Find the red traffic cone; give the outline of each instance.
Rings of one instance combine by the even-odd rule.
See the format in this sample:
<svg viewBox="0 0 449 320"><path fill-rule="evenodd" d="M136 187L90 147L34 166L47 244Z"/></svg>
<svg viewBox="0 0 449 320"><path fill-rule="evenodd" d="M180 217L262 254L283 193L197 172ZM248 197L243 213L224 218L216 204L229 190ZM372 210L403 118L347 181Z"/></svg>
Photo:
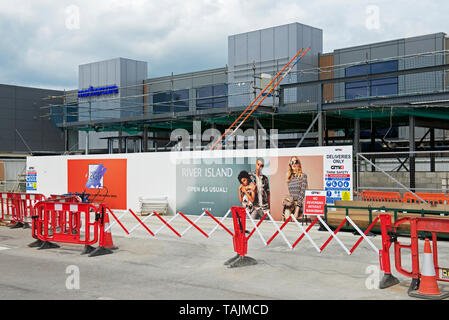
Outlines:
<svg viewBox="0 0 449 320"><path fill-rule="evenodd" d="M104 224L104 233L103 246L104 248L108 248L113 250L118 248L114 246L112 238L112 235L110 225L109 216L107 212L105 213Z"/></svg>
<svg viewBox="0 0 449 320"><path fill-rule="evenodd" d="M419 289L415 292L410 293L410 296L427 299L437 299L437 300L445 298L449 295L449 293L441 294L437 283L437 279L434 264L433 255L432 253L429 239L425 239L424 253L423 256L422 270L420 280Z"/></svg>
<svg viewBox="0 0 449 320"><path fill-rule="evenodd" d="M101 226L99 227L101 228L100 232L99 247L94 250L87 256L92 257L93 257L101 255L110 254L113 252L111 251L119 248L115 247L113 243L108 213L104 211L104 220Z"/></svg>

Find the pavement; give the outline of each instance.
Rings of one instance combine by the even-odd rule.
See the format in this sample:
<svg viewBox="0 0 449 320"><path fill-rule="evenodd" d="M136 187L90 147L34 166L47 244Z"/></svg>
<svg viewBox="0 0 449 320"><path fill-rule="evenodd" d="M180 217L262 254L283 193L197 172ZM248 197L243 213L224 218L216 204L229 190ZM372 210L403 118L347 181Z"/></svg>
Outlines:
<svg viewBox="0 0 449 320"><path fill-rule="evenodd" d="M395 271L394 266L393 249L391 254L393 274L400 280L400 284L387 289L378 289L377 285L383 274L379 269L379 254L364 240L352 255L348 255L336 240L332 240L323 252L319 254L307 237L303 238L296 248L290 249L285 240L279 235L266 247L258 233L254 233L248 244L248 255L258 261L257 265L235 268L229 268L222 263L234 256L231 236L220 227L207 238L192 226L180 239L167 227L162 228L155 239L142 226L135 228L129 236L117 224L113 224L112 231L114 245L119 247L113 254L96 257L80 255L83 245L63 244L58 249L38 250L27 246L33 241L30 229L10 229L0 225L0 300L54 299L71 300L107 300L112 299L131 300L279 300L415 300L406 294L411 280ZM438 241L439 264L444 268L449 256L449 242ZM310 232L311 237L320 248L330 234L313 226ZM301 233L297 225L290 223L284 229L285 236L289 243L293 243ZM337 236L349 250L359 237L347 232L341 232ZM276 230L271 221L264 221L261 226L261 233L266 242ZM217 225L206 215L196 224L208 234ZM180 233L191 226L179 216L170 224ZM120 219L129 232L138 223L129 213ZM154 216L146 219L147 226L154 232L163 226L162 222ZM381 236L368 237L377 248L381 248ZM410 254L403 252L404 267L410 269ZM439 282L440 291L449 291L449 283ZM232 230L232 219L225 219L224 224ZM408 239L400 237L399 241L407 243ZM425 241L420 241L421 252Z"/></svg>

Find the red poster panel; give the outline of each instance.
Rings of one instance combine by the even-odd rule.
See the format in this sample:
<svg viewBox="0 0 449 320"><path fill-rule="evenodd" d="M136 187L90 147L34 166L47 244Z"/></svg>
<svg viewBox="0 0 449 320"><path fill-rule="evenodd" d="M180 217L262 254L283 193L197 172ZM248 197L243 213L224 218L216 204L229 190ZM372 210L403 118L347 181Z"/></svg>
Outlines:
<svg viewBox="0 0 449 320"><path fill-rule="evenodd" d="M103 203L107 205L112 209L127 210L127 159L90 159L88 160L68 160L67 169L68 167L68 193L80 193L85 192L91 195L90 199L95 203Z"/></svg>
<svg viewBox="0 0 449 320"><path fill-rule="evenodd" d="M304 215L324 215L326 200L326 191L322 191L306 190L305 194L304 207Z"/></svg>

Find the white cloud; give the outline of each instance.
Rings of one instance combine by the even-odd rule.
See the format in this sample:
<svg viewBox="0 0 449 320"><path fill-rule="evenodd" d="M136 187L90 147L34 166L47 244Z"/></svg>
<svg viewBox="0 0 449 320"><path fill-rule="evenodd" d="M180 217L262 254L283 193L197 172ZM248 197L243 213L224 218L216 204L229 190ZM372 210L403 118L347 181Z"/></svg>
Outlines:
<svg viewBox="0 0 449 320"><path fill-rule="evenodd" d="M26 0L20 1L0 0L0 74L2 83L69 89L77 86L77 72L79 64L119 57L126 57L149 62L150 76L158 76L225 66L227 62L227 39L229 35L295 22L307 24L323 29L324 52L328 52L343 47L449 30L449 23L443 14L449 6L446 1L432 1L411 3L404 0L391 1L379 0L366 1L340 0L299 1L287 0L195 0L185 1L173 0L155 1L136 0L58 1L42 0L38 1ZM367 6L377 6L379 10L379 29L366 29ZM66 9L71 6L79 7L79 28L67 28L68 13Z"/></svg>

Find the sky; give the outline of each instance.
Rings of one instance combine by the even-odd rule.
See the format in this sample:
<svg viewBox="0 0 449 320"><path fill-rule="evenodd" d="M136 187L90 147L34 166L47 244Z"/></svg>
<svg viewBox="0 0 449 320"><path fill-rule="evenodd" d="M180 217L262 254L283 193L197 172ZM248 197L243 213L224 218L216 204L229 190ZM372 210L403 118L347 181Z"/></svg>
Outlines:
<svg viewBox="0 0 449 320"><path fill-rule="evenodd" d="M310 1L288 0L126 0L54 1L46 0L0 0L0 83L6 84L68 90L78 88L78 65L120 57L147 61L149 66L149 77L154 77L224 67L227 62L227 38L231 35L296 22L306 24L323 30L323 52L351 46L439 32L449 33L449 20L447 16L449 5L447 0L406 1L402 0L320 0Z"/></svg>

